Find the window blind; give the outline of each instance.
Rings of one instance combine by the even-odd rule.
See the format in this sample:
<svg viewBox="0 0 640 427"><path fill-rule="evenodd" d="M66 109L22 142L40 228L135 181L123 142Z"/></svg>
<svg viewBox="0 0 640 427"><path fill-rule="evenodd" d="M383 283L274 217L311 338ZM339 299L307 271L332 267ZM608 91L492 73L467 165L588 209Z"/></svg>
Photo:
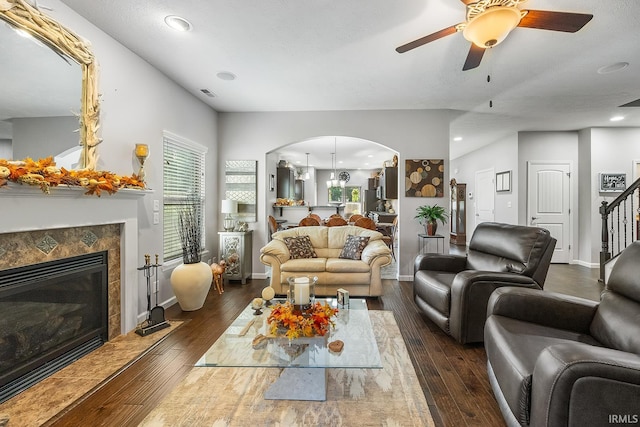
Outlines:
<svg viewBox="0 0 640 427"><path fill-rule="evenodd" d="M163 132L163 261L165 262L182 257L182 249L178 227L179 212L186 208L193 208L200 225L204 248L204 206L205 184L205 155L207 151L206 147L183 139L167 132Z"/></svg>

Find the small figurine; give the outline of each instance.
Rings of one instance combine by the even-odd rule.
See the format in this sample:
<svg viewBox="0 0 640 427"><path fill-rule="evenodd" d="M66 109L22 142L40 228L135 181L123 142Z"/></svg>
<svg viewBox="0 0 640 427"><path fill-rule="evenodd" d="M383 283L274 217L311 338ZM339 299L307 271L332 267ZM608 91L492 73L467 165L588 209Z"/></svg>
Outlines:
<svg viewBox="0 0 640 427"><path fill-rule="evenodd" d="M224 292L224 283L222 277L225 271L226 267L226 263L223 259L218 263L212 263L211 268L213 274L215 286L220 295Z"/></svg>

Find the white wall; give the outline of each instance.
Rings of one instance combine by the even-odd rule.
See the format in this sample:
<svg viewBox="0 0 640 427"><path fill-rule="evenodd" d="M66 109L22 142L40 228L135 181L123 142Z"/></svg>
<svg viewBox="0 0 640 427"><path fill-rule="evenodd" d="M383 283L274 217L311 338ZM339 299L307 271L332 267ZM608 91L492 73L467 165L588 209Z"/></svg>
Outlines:
<svg viewBox="0 0 640 427"><path fill-rule="evenodd" d="M328 135L352 136L373 141L399 152L399 176L404 177L404 159L425 158L442 158L445 162L445 182L449 182L449 123L453 116L453 112L440 110L387 110L379 111L274 112L260 113L219 113L220 162L229 159L258 160L258 202L258 223L249 225L259 231L254 233L253 267L256 278L265 274L265 267L259 261L259 250L266 242L266 223L264 218L272 212L270 201L274 193L268 193L268 176L275 173L275 161L265 162L265 154L282 146L314 137ZM400 239L401 243L399 263L401 279L411 281L413 274L413 260L418 250L417 234L423 230L414 218L416 206L434 202L448 206L449 187L445 184L445 197L441 199L406 198L402 195L399 202ZM400 194L404 194L404 180L400 178ZM223 171L219 171L220 189L222 185Z"/></svg>
<svg viewBox="0 0 640 427"><path fill-rule="evenodd" d="M478 171L492 168L495 172L512 170L512 190L508 192L494 193L495 210L494 215L495 221L505 223L518 224L518 177L517 173L518 167L518 152L517 135L514 134L460 157L451 160L452 177L458 182L467 184L467 215L466 219L467 231L467 241L469 241L475 229L475 198L469 201L468 193L476 194L475 183L475 175Z"/></svg>
<svg viewBox="0 0 640 427"><path fill-rule="evenodd" d="M162 131L167 130L210 148L206 159L207 189L206 224L218 224L217 202L218 198L217 175L218 166L217 149L217 113L169 79L138 56L103 32L58 0L49 0L47 6L54 8L50 15L90 42L99 66L98 80L101 97L101 136L103 141L99 148L99 168L126 175L137 172L138 165L133 153L134 143L147 143L150 147L150 156L145 165L148 186L154 192L138 201L139 249L138 257L141 266L144 261L144 254L162 254L162 217L159 225L152 224L153 210L153 200L162 200ZM174 297L168 280L169 270L161 277L159 299L160 303ZM214 225L207 228L206 247L215 253L217 238ZM146 311L146 288L139 276L139 313Z"/></svg>

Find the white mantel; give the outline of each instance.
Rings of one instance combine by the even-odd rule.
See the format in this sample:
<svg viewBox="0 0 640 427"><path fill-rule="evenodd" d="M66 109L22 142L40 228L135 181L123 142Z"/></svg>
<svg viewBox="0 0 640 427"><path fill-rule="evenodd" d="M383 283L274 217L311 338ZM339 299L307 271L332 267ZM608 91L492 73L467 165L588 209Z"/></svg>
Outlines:
<svg viewBox="0 0 640 427"><path fill-rule="evenodd" d="M39 188L11 184L0 189L0 204L2 211L0 226L0 234L5 233L92 225L121 224L121 322L122 334L132 330L137 326L138 288L138 210L142 197L153 192L146 190L124 189L112 195L105 192L100 197L85 195L85 189L73 187L60 187L52 188L50 194L44 194Z"/></svg>

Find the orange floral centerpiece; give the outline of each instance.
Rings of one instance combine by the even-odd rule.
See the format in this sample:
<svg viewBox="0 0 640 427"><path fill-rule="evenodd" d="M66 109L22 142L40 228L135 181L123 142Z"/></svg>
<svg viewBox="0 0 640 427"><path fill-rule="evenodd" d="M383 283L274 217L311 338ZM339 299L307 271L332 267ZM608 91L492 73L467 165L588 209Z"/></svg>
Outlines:
<svg viewBox="0 0 640 427"><path fill-rule="evenodd" d="M29 158L19 161L12 161L0 158L0 187L6 185L8 181L24 184L39 186L43 192L48 193L50 188L61 185L85 187L87 195L100 195L102 191L112 194L123 188L130 188L145 189L145 183L135 175L128 177L119 175L106 171L82 170L68 170L56 167L53 157L36 160Z"/></svg>
<svg viewBox="0 0 640 427"><path fill-rule="evenodd" d="M333 308L328 304L315 303L309 308L303 311L294 308L293 304L287 302L283 304L276 304L267 319L270 334L274 336L280 335L284 329L286 331L285 336L291 340L296 338L305 337L324 336L334 324L332 317L336 315L339 309Z"/></svg>

